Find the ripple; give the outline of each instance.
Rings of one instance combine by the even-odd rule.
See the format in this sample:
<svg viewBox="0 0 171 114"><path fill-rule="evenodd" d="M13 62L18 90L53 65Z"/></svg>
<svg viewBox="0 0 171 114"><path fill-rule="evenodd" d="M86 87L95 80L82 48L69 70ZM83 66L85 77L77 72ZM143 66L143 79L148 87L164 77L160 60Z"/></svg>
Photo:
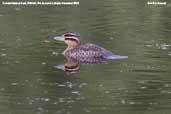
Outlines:
<svg viewBox="0 0 171 114"><path fill-rule="evenodd" d="M73 94L80 95L80 92L78 91L72 91L71 93Z"/></svg>
<svg viewBox="0 0 171 114"><path fill-rule="evenodd" d="M3 53L2 52L1 57L4 57L8 55L4 53Z"/></svg>
<svg viewBox="0 0 171 114"><path fill-rule="evenodd" d="M17 83L11 83L11 85L15 86L19 84Z"/></svg>
<svg viewBox="0 0 171 114"><path fill-rule="evenodd" d="M66 85L62 84L58 84L58 87L66 87Z"/></svg>
<svg viewBox="0 0 171 114"><path fill-rule="evenodd" d="M168 55L171 56L171 52L169 52Z"/></svg>
<svg viewBox="0 0 171 114"><path fill-rule="evenodd" d="M40 63L43 65L44 65L48 64L45 62Z"/></svg>
<svg viewBox="0 0 171 114"><path fill-rule="evenodd" d="M20 8L14 8L14 10L19 11L23 10Z"/></svg>
<svg viewBox="0 0 171 114"><path fill-rule="evenodd" d="M50 41L49 40L45 40L42 42L46 43L50 43Z"/></svg>
<svg viewBox="0 0 171 114"><path fill-rule="evenodd" d="M63 98L59 98L59 103L61 103L65 102L65 99Z"/></svg>
<svg viewBox="0 0 171 114"><path fill-rule="evenodd" d="M58 56L59 54L59 53L54 51L53 50L52 55Z"/></svg>
<svg viewBox="0 0 171 114"><path fill-rule="evenodd" d="M171 44L160 44L160 49L165 50L171 49Z"/></svg>
<svg viewBox="0 0 171 114"><path fill-rule="evenodd" d="M0 88L0 91L5 91L5 88Z"/></svg>

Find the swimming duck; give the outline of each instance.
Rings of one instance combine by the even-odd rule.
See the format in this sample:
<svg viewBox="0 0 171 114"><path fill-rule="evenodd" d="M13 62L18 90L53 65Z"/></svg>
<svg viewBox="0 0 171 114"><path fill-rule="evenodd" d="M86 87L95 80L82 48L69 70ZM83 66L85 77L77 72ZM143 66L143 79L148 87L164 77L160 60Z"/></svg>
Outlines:
<svg viewBox="0 0 171 114"><path fill-rule="evenodd" d="M119 59L125 59L129 57L127 56L122 56L113 54L112 52L107 50L102 47L98 46L99 45L89 43L87 44L81 45L80 36L80 34L73 32L68 32L64 34L63 35L54 37L55 40L64 41L68 46L64 51L64 53L63 51L64 56L69 57L76 60L83 62L91 62L96 59L106 60Z"/></svg>

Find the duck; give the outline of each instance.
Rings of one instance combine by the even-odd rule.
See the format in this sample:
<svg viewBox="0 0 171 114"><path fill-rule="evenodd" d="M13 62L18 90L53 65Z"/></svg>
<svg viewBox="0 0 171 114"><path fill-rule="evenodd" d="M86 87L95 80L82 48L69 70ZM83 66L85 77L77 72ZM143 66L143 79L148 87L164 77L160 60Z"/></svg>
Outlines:
<svg viewBox="0 0 171 114"><path fill-rule="evenodd" d="M76 60L82 62L86 62L90 63L95 61L93 60L102 60L102 61L118 59L127 59L128 57L129 56L125 56L117 55L110 51L98 45L90 43L85 44L81 44L80 37L81 37L79 33L75 32L67 32L59 36L55 36L54 39L55 40L59 41L63 41L67 44L67 48L64 50L63 55L68 58L68 57Z"/></svg>

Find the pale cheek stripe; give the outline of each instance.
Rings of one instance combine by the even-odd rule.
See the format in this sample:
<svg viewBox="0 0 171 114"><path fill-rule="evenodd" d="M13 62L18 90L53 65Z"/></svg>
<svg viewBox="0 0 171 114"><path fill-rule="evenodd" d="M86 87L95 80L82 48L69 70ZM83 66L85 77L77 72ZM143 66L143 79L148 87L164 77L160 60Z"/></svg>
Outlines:
<svg viewBox="0 0 171 114"><path fill-rule="evenodd" d="M78 40L78 38L70 36L71 37L66 37L67 39L71 39L69 38L73 39Z"/></svg>

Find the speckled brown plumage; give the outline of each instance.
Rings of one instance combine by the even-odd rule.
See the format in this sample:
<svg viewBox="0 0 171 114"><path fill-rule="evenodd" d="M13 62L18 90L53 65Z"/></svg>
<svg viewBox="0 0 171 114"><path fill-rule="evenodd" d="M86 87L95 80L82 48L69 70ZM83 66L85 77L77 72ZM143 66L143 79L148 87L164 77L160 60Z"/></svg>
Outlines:
<svg viewBox="0 0 171 114"><path fill-rule="evenodd" d="M86 45L81 45L73 49L67 50L65 51L64 55L68 57L70 57L77 60L82 61L92 62L97 60L101 59L103 60L104 58L105 60L104 55L108 55L111 54L112 56L112 52L108 51L105 49L97 45L93 44L84 44Z"/></svg>

